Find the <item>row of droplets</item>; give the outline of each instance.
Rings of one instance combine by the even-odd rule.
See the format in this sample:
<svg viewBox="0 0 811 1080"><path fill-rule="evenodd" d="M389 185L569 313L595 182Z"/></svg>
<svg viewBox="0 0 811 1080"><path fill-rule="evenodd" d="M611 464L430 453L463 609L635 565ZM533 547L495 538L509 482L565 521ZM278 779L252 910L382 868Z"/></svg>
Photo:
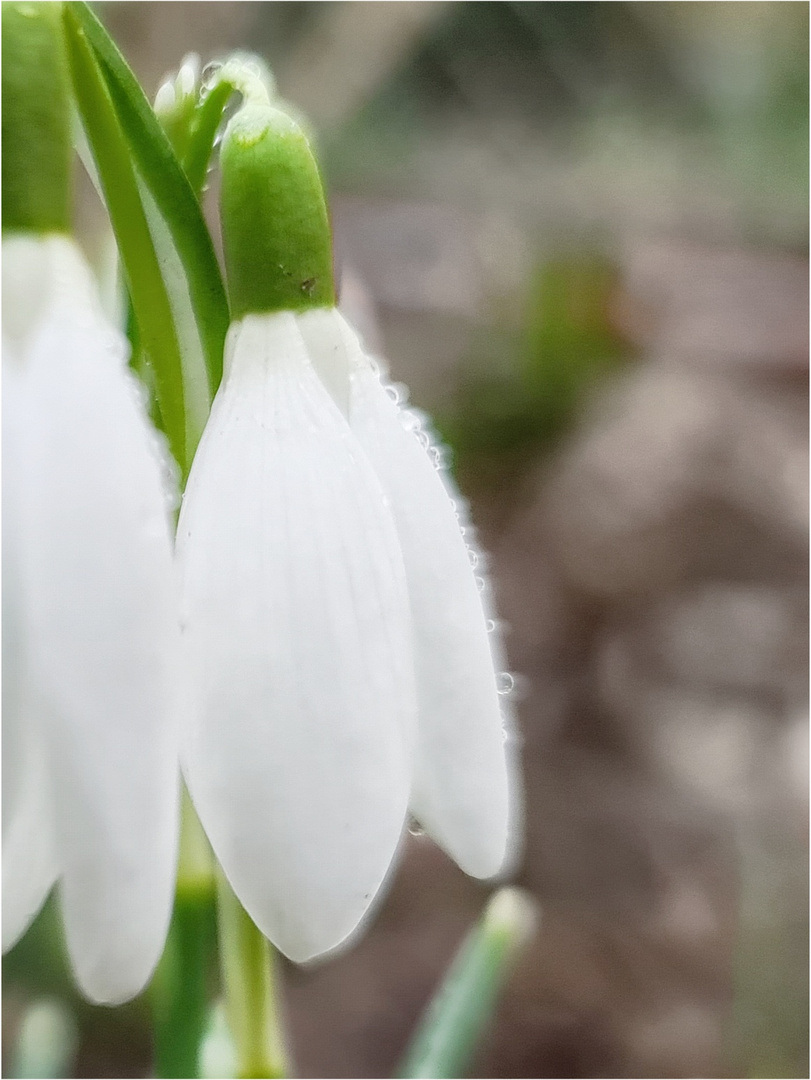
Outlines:
<svg viewBox="0 0 811 1080"><path fill-rule="evenodd" d="M402 383L387 381L385 363L373 358L372 365L375 373L381 381L387 395L398 408L402 425L407 431L411 432L429 456L436 472L447 473L449 465L449 452L439 442L431 427L430 417L422 411L410 405L408 388ZM466 513L456 498L451 497L450 502L462 536L473 538L473 528ZM497 676L496 685L498 696L509 697L516 689L516 679L510 672L502 671ZM486 572L486 554L476 549L466 538L465 543L471 569ZM488 617L485 624L488 635L503 630L503 622ZM474 578L478 592L482 594L489 590L487 579L479 574ZM505 719L502 715L505 742L512 738L512 734L507 731ZM424 830L420 830L416 835L421 835Z"/></svg>

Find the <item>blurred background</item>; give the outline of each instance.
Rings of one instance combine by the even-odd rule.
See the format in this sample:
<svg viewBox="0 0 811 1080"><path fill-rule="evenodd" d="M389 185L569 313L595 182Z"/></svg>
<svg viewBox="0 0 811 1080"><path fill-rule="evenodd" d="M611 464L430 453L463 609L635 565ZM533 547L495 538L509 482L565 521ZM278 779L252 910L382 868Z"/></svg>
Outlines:
<svg viewBox="0 0 811 1080"><path fill-rule="evenodd" d="M208 61L235 47L254 50L270 61L281 93L311 119L330 192L343 306L453 449L453 470L472 507L504 620L524 757L527 814L524 858L517 878L543 905L543 927L513 976L474 1070L481 1077L808 1077L808 5L804 3L486 2L130 3L96 5L150 95L190 50ZM377 1077L390 1075L420 1012L487 895L423 837L412 837L390 894L366 939L345 957L311 970L285 968L283 990L299 1076ZM63 1049L64 1069L25 1076L130 1077L150 1075L149 1001L114 1011L92 1008L74 996L62 957L57 920L50 906L4 965L4 1075L13 1075L20 1031L44 1053L51 1039ZM88 199L81 218L90 250L102 232L99 208Z"/></svg>

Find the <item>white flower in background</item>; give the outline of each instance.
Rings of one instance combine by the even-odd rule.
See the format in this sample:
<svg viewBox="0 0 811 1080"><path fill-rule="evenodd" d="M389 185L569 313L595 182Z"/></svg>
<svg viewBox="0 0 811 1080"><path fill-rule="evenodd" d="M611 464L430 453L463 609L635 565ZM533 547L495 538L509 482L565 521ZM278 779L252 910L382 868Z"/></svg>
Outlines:
<svg viewBox="0 0 811 1080"><path fill-rule="evenodd" d="M451 501L412 418L391 399L353 333L335 310L247 315L232 326L227 346L225 375L191 471L178 528L178 551L183 577L182 615L189 648L192 693L182 755L190 792L218 859L238 897L261 930L291 959L303 961L335 947L358 926L390 869L409 810L465 871L484 878L497 874L505 862L513 832L515 791L482 592Z"/></svg>
<svg viewBox="0 0 811 1080"><path fill-rule="evenodd" d="M88 268L73 242L65 236L12 235L3 239L3 947L11 947L27 927L58 880L69 952L80 985L91 999L109 1003L123 1001L143 989L161 953L171 912L176 855L178 798L176 713L178 634L168 491L161 449L126 363L127 343L104 317Z"/></svg>

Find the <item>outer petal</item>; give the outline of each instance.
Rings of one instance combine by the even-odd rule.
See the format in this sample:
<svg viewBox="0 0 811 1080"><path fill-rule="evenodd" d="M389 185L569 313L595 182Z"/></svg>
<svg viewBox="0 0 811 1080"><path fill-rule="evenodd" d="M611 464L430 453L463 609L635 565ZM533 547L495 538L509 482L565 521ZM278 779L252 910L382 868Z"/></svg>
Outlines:
<svg viewBox="0 0 811 1080"><path fill-rule="evenodd" d="M179 638L171 534L159 446L144 413L135 382L125 366L126 345L104 321L85 265L69 241L52 240L57 288L26 358L31 395L30 482L27 489L27 594L31 615L31 640L46 702L45 734L53 792L54 824L62 871L61 891L68 946L80 985L91 999L112 1003L131 997L144 987L161 953L171 911L176 855L178 795L177 692Z"/></svg>
<svg viewBox="0 0 811 1080"><path fill-rule="evenodd" d="M41 908L58 876L52 832L52 811L49 803L44 754L39 729L19 731L23 745L18 744L14 753L17 776L18 795L13 813L4 815L2 862L2 946L4 952L16 944ZM4 724L4 757L11 751Z"/></svg>
<svg viewBox="0 0 811 1080"><path fill-rule="evenodd" d="M25 544L22 517L23 494L26 482L22 454L27 418L27 400L22 370L9 342L3 341L3 549L3 684L2 824L3 950L10 948L27 929L57 878L58 871L53 849L40 723L34 698L36 678L30 669L21 565Z"/></svg>
<svg viewBox="0 0 811 1080"><path fill-rule="evenodd" d="M57 283L59 252L72 245L66 238L53 236L44 237L27 233L15 234L4 234L2 241L2 313L4 354L7 348L13 348L16 354L16 361L22 364L32 334L39 326L49 303L53 301Z"/></svg>
<svg viewBox="0 0 811 1080"><path fill-rule="evenodd" d="M217 856L238 897L262 931L291 959L302 962L339 944L357 926L383 881L400 837L407 807L414 706L407 603L400 551L380 487L346 425L309 364L293 314L250 316L231 327L226 373L191 472L178 530L178 550L184 575L183 610L195 691L184 757L190 792Z"/></svg>
<svg viewBox="0 0 811 1080"><path fill-rule="evenodd" d="M491 877L503 867L516 822L517 778L504 740L502 708L495 675L500 662L497 636L488 632L482 592L483 579L477 580L451 499L440 474L416 436L420 434L415 417L402 411L386 389L350 327L337 311L311 311L299 321L315 366L329 386L337 382L336 368L351 372L350 428L372 462L392 505L405 563L414 628L419 712L418 752L411 807L419 821L466 872L479 877Z"/></svg>

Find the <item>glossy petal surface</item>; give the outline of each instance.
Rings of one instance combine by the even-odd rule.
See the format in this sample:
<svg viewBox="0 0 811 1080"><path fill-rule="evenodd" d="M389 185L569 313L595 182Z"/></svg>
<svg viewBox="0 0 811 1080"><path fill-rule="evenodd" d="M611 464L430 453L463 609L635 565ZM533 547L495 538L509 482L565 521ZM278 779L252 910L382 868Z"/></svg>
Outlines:
<svg viewBox="0 0 811 1080"><path fill-rule="evenodd" d="M184 756L190 793L219 860L241 902L263 932L291 959L302 962L341 943L362 919L386 875L402 831L408 798L414 706L407 602L400 550L379 484L341 416L311 368L293 314L250 316L231 327L224 378L191 472L178 529L178 551L184 576L183 610L195 695L191 700Z"/></svg>
<svg viewBox="0 0 811 1080"><path fill-rule="evenodd" d="M516 787L510 747L505 747L502 723L502 703L497 692L496 671L502 665L497 637L487 631L488 616L471 559L478 557L469 552L444 480L429 456L425 432L421 443L415 417L401 409L385 388L351 328L337 311L323 310L300 317L300 325L311 356L326 385L336 385L341 369L351 372L349 424L377 474L390 501L405 563L412 614L419 711L419 740L411 808L418 820L468 874L489 878L502 868L516 828Z"/></svg>

